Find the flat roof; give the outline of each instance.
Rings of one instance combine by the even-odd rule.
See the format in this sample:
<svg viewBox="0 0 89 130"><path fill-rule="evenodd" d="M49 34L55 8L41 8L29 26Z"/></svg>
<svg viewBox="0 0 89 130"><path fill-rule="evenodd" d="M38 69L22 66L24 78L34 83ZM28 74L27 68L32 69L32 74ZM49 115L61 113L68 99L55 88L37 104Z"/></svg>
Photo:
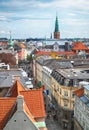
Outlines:
<svg viewBox="0 0 89 130"><path fill-rule="evenodd" d="M56 69L56 71L64 77L70 79L89 79L89 68L71 68L69 69Z"/></svg>

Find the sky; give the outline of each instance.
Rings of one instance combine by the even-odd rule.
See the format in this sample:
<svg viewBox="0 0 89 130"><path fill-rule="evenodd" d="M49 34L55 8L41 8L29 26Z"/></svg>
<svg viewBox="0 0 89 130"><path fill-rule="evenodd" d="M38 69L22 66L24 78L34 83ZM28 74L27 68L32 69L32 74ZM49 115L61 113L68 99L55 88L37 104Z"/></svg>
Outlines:
<svg viewBox="0 0 89 130"><path fill-rule="evenodd" d="M53 35L54 30L55 26L55 21L56 15L58 16L60 35L61 38L89 38L89 0L0 0L0 37L5 37L9 38L10 30L13 38L50 38L51 34Z"/></svg>

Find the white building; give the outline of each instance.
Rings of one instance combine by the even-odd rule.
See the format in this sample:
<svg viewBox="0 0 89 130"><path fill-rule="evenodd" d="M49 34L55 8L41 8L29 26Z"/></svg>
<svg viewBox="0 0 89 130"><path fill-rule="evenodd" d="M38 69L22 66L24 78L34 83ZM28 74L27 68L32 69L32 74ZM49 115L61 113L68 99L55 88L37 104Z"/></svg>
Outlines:
<svg viewBox="0 0 89 130"><path fill-rule="evenodd" d="M75 91L75 99L74 114L74 130L89 130L89 85L85 85L84 88L78 89L80 90Z"/></svg>

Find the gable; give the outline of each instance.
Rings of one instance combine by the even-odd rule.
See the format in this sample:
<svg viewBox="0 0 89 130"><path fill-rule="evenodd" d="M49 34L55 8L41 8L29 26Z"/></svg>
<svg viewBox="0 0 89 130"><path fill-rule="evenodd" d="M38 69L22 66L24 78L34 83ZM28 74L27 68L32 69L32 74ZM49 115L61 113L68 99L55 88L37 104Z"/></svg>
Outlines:
<svg viewBox="0 0 89 130"><path fill-rule="evenodd" d="M12 118L10 119L6 125L3 130L38 130L38 129L30 119L27 114L23 111L19 112L20 111L16 111Z"/></svg>
<svg viewBox="0 0 89 130"><path fill-rule="evenodd" d="M0 98L0 130L2 130L5 125L7 122L10 116L12 110L15 104L16 100L16 98Z"/></svg>
<svg viewBox="0 0 89 130"><path fill-rule="evenodd" d="M20 91L24 91L25 89L21 83L17 80L16 81L14 84L9 90L7 95L9 95L11 97L17 97L20 93Z"/></svg>

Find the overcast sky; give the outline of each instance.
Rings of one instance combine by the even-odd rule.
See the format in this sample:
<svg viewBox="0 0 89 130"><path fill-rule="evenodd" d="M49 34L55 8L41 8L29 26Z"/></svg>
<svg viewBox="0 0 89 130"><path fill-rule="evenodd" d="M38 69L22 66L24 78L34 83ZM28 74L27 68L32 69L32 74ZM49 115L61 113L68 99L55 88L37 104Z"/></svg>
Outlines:
<svg viewBox="0 0 89 130"><path fill-rule="evenodd" d="M61 36L61 38L68 38L85 37L85 38L89 37L89 0L0 0L0 37L9 37L9 31L13 32L12 33L12 37L15 38L31 38L29 37L38 38L36 37L42 38L46 37L49 38L52 32L53 33L54 32L55 20L56 14L57 12L59 23L59 28Z"/></svg>

